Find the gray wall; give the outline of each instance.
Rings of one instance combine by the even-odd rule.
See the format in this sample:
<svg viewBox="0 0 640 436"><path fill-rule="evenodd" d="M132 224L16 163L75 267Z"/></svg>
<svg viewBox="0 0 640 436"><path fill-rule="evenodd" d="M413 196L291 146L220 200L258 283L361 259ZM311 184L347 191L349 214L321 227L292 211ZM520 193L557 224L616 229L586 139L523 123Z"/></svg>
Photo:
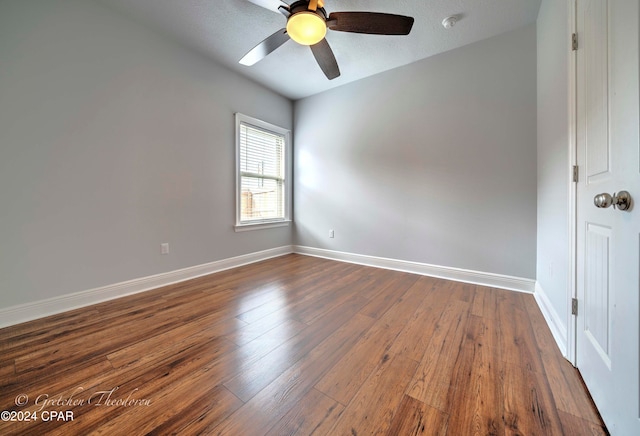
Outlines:
<svg viewBox="0 0 640 436"><path fill-rule="evenodd" d="M537 20L538 32L537 42L538 58L537 68L538 82L538 226L537 253L537 280L560 318L558 320L567 328L565 316L568 312L568 296L570 292L569 216L568 216L570 160L568 131L569 121L568 115L569 77L568 53L569 47L568 35L569 5L567 1L543 0Z"/></svg>
<svg viewBox="0 0 640 436"><path fill-rule="evenodd" d="M531 25L523 28L296 102L294 134L295 154L295 211L296 243L305 246L530 278L535 278L536 258L536 28ZM328 229L335 229L335 239L328 239Z"/></svg>
<svg viewBox="0 0 640 436"><path fill-rule="evenodd" d="M291 129L294 111L292 102L93 2L78 0L7 0L0 7L0 309L284 245L296 244L529 278L535 277L536 225L536 69L535 26L530 26L306 99L295 104L295 235L287 228L234 233L234 112L239 111ZM160 256L160 242L170 242L172 254ZM336 239L328 239L328 229L336 229Z"/></svg>
<svg viewBox="0 0 640 436"><path fill-rule="evenodd" d="M289 244L293 235L290 227L241 233L234 233L234 112L239 111L287 128L292 128L293 103L92 2L81 0L7 0L0 2L0 308L43 299ZM161 257L159 245L169 241L172 253Z"/></svg>

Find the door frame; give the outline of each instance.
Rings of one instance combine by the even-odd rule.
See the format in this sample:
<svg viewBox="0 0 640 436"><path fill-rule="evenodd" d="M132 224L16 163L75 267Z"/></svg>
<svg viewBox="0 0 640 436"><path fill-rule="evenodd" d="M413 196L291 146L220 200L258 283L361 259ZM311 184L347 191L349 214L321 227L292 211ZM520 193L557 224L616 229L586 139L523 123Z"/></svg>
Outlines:
<svg viewBox="0 0 640 436"><path fill-rule="evenodd" d="M566 358L575 368L577 364L577 316L572 314L572 300L577 297L577 272L578 268L577 261L577 191L578 183L573 181L573 169L577 164L577 51L571 48L572 35L576 33L577 25L577 0L567 0L568 6L568 28L569 32L567 36L569 57L568 68L568 119L569 123L568 130L568 143L569 165L567 169L568 179L568 223L570 268L569 269L569 285L567 291L567 341Z"/></svg>

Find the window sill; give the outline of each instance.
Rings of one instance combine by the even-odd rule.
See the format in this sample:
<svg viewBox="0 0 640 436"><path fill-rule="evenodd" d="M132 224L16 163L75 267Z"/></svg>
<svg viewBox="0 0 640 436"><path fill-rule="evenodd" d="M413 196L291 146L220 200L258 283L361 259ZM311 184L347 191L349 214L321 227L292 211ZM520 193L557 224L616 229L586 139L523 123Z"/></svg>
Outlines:
<svg viewBox="0 0 640 436"><path fill-rule="evenodd" d="M290 220L283 220L285 221L265 222L261 223L243 224L238 224L234 226L235 232L240 232L256 230L271 228L284 227L289 226L292 221Z"/></svg>

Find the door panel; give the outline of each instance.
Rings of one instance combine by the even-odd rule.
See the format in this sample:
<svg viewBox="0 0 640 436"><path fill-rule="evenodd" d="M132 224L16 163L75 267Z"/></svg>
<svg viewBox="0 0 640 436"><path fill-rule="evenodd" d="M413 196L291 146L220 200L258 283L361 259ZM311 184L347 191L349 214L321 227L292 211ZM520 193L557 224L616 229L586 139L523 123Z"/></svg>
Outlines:
<svg viewBox="0 0 640 436"><path fill-rule="evenodd" d="M588 223L586 228L585 265L584 330L587 337L594 349L609 369L612 367L609 353L611 319L610 304L610 249L611 229L597 224Z"/></svg>
<svg viewBox="0 0 640 436"><path fill-rule="evenodd" d="M584 135L586 154L586 170L587 182L592 184L602 182L609 173L609 159L610 151L608 137L608 111L609 107L608 94L608 20L607 1L590 0L584 3L584 30L580 33L583 40L583 47L580 55L584 64L584 78L582 91L589 113L583 118L585 131Z"/></svg>

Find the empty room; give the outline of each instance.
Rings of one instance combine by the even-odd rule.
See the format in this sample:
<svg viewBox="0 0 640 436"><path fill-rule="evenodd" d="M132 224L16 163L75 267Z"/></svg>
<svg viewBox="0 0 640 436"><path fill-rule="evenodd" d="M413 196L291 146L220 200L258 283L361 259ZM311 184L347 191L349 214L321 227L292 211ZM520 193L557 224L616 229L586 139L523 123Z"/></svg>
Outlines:
<svg viewBox="0 0 640 436"><path fill-rule="evenodd" d="M0 435L174 434L187 435L640 435L640 220L635 202L640 196L640 6L636 0L323 0L0 0Z"/></svg>

